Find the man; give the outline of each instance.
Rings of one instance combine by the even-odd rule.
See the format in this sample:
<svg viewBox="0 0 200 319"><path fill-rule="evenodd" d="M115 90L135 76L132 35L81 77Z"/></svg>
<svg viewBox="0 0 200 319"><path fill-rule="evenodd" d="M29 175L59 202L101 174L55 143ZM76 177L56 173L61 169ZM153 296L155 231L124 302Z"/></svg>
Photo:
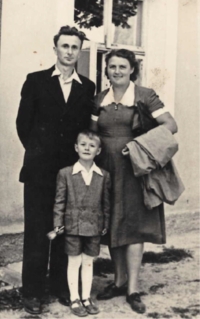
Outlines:
<svg viewBox="0 0 200 319"><path fill-rule="evenodd" d="M20 181L24 183L24 205L25 219L23 265L22 275L24 306L26 311L33 314L41 314L41 302L44 292L49 256L49 242L46 234L53 228L53 207L57 172L63 167L74 164L77 160L77 154L74 149L74 145L78 132L88 127L89 123L95 86L90 80L76 73L75 65L78 60L85 34L73 27L63 26L54 38L54 50L57 57L56 65L49 69L29 74L22 88L20 104L16 123L19 137L25 149L24 163L20 175ZM52 243L49 278L51 291L59 297L61 302L68 306L68 295L66 289L66 262L64 252L64 236L58 236Z"/></svg>

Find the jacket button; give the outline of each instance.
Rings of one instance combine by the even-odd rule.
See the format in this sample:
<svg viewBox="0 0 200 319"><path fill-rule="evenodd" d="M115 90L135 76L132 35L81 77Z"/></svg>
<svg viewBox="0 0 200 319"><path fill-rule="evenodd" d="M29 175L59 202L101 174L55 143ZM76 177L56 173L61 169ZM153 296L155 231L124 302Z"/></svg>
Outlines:
<svg viewBox="0 0 200 319"><path fill-rule="evenodd" d="M63 134L61 132L60 137L63 137Z"/></svg>

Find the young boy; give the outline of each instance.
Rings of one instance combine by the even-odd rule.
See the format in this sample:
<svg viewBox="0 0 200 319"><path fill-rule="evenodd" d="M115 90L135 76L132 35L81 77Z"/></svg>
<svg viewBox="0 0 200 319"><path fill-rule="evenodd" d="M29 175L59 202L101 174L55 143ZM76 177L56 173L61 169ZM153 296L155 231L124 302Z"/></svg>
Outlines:
<svg viewBox="0 0 200 319"><path fill-rule="evenodd" d="M97 166L93 160L101 151L101 142L98 134L88 131L82 131L77 138L75 149L80 159L72 166L61 169L58 174L56 195L54 209L54 226L58 231L64 224L65 234L65 252L68 256L68 262L67 275L70 294L71 305L70 306L72 313L78 316L85 316L88 314L98 314L99 310L90 297L93 273L93 258L99 255L101 235L106 235L109 225L110 201L110 178L109 173ZM79 269L81 265L82 299L79 295L78 289Z"/></svg>

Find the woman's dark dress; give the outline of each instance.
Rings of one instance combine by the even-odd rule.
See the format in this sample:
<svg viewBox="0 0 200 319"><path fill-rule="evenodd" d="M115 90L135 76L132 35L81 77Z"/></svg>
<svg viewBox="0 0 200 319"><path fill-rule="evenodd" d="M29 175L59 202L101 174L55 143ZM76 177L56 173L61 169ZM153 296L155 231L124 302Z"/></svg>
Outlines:
<svg viewBox="0 0 200 319"><path fill-rule="evenodd" d="M99 95L96 100L97 104L94 113L99 114L98 123L98 129L103 142L103 150L98 162L100 166L110 172L112 184L111 205L110 242L110 247L117 247L129 244L148 242L156 243L160 244L165 243L165 228L163 204L152 210L148 210L143 203L143 196L141 186L139 180L134 176L129 156L122 156L122 150L126 144L133 139L133 133L132 128L134 112L133 107L129 107L118 104L117 108L114 103L104 107L99 106L97 102L102 100Z"/></svg>

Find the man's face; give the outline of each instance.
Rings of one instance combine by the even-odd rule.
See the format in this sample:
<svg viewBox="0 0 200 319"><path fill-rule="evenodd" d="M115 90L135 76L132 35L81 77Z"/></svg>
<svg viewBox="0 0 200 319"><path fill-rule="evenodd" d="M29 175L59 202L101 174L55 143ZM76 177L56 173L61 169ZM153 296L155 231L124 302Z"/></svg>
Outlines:
<svg viewBox="0 0 200 319"><path fill-rule="evenodd" d="M61 35L58 40L57 45L54 49L57 58L61 65L66 66L74 66L76 62L77 62L80 55L81 47L81 41L77 36Z"/></svg>

